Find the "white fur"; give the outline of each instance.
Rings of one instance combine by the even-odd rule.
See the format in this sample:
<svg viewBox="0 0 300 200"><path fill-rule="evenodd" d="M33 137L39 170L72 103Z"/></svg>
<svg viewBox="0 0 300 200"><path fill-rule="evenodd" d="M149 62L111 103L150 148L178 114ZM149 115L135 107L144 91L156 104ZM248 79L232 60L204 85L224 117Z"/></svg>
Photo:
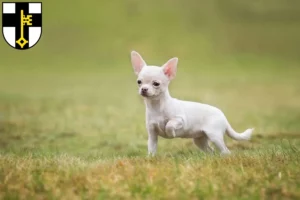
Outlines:
<svg viewBox="0 0 300 200"><path fill-rule="evenodd" d="M221 154L229 154L230 152L224 142L224 133L226 132L232 139L239 140L249 140L254 129L248 129L242 133L237 133L230 125L222 111L215 107L205 104L188 101L179 100L171 97L169 93L168 86L171 80L175 78L178 59L176 58L171 59L161 67L153 66L148 66L141 56L136 52L132 50L131 55L131 60L135 73L138 77L137 81L140 81L139 88L139 93L143 96L146 107L146 126L148 133L148 155L155 155L157 148L158 135L165 138L193 138L195 145L205 152L213 152L212 148L208 144L209 139L221 152ZM155 86L153 82L161 84L159 86ZM145 93L141 90L147 90Z"/></svg>

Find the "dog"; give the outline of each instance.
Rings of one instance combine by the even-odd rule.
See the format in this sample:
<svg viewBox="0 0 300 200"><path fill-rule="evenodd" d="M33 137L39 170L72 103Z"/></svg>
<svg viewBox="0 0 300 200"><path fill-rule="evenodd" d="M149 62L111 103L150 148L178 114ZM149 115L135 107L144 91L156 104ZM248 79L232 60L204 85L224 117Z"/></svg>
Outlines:
<svg viewBox="0 0 300 200"><path fill-rule="evenodd" d="M226 155L231 153L225 144L224 139L224 135L225 133L233 139L236 140L250 140L254 128L248 129L242 133L237 133L231 126L221 110L213 106L196 102L179 100L171 97L168 87L170 82L175 78L177 69L178 59L175 57L167 61L162 67L154 66L148 66L139 53L135 51L131 51L131 63L134 71L137 77L137 82L139 94L143 97L146 108L146 127L148 134L148 156L154 156L157 150L158 136L169 139L174 138L192 138L196 146L206 153L215 151L209 146L209 140L215 145L220 152L221 155Z"/></svg>

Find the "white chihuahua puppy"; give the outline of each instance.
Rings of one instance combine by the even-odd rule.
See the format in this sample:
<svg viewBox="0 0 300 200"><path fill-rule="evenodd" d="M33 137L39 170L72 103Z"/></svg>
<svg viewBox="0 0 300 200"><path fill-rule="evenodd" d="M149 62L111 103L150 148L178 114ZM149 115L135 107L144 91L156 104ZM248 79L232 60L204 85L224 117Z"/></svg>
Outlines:
<svg viewBox="0 0 300 200"><path fill-rule="evenodd" d="M220 150L221 154L231 154L224 142L224 134L225 132L232 138L236 140L249 140L254 129L248 129L244 132L240 134L233 130L222 111L215 107L205 104L179 100L171 97L169 93L168 86L171 80L175 78L177 68L178 58L173 58L168 61L161 67L147 65L139 53L132 51L131 54L131 60L134 71L138 77L137 82L139 89L139 94L143 96L146 107L146 126L148 134L148 155L155 155L157 148L158 136L165 138L192 138L196 146L205 152L212 152L213 150L209 145L209 140Z"/></svg>

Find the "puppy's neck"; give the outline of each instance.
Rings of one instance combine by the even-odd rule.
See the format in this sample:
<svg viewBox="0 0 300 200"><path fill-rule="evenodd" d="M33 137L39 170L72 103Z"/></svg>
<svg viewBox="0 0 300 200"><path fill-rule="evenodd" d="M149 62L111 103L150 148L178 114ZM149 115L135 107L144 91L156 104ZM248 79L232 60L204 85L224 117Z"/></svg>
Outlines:
<svg viewBox="0 0 300 200"><path fill-rule="evenodd" d="M169 93L168 88L166 91L162 93L158 96L154 98L144 98L144 101L146 105L147 109L161 111L165 109L166 105L168 105L168 102L172 100L172 98Z"/></svg>

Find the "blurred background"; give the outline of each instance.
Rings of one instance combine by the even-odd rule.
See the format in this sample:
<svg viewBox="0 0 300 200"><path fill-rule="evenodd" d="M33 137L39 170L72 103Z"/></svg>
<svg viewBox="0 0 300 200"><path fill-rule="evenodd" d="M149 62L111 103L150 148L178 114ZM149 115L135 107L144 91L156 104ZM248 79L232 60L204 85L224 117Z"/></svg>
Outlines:
<svg viewBox="0 0 300 200"><path fill-rule="evenodd" d="M225 57L248 57L252 59L254 55L264 59L282 59L295 60L299 59L300 45L300 2L296 0L264 0L250 1L230 0L226 1L218 0L207 1L203 0L191 0L187 2L182 0L156 0L143 2L136 0L117 1L119 0L85 1L75 0L71 2L63 0L59 1L43 1L43 31L42 38L36 47L26 52L17 51L7 46L4 40L1 40L1 63L9 69L13 65L20 67L27 65L46 68L62 65L62 62L68 62L76 60L75 65L70 68L87 68L82 65L100 65L107 64L110 69L116 63L125 64L128 60L129 52L134 49L140 52L153 62L173 56L177 56L184 62L199 62L199 66L204 62L217 62Z"/></svg>
<svg viewBox="0 0 300 200"><path fill-rule="evenodd" d="M239 131L254 126L259 133L295 132L299 130L300 108L299 67L300 37L300 0L258 0L254 1L238 0L154 0L150 1L128 0L92 0L80 1L53 0L43 1L43 28L42 37L35 47L26 51L18 51L5 44L4 38L0 40L0 84L1 144L3 148L27 148L42 145L51 149L75 150L80 151L103 148L107 145L107 153L112 146L121 153L124 148L146 150L146 135L144 125L144 106L141 99L137 94L137 89L129 55L131 50L136 50L142 55L148 64L161 65L170 58L175 56L179 58L178 75L171 87L171 94L178 98L199 101L217 106L223 110L235 128ZM128 143L134 139L136 143Z"/></svg>

